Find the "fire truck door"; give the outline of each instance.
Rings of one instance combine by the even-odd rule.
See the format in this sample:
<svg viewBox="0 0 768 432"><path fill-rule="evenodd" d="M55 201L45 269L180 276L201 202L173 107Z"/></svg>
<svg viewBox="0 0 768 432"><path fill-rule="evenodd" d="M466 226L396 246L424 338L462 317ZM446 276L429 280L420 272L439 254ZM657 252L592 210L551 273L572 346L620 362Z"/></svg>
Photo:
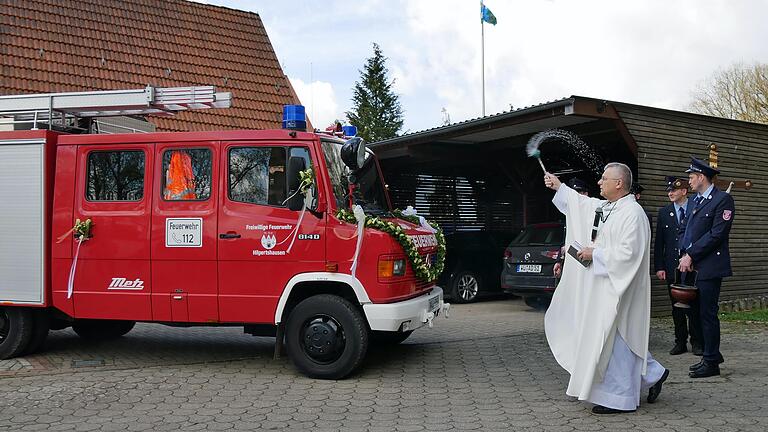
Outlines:
<svg viewBox="0 0 768 432"><path fill-rule="evenodd" d="M78 242L73 242L73 256L77 255L72 297L77 318L140 320L151 320L150 239L150 213L152 198L152 188L153 144L140 145L134 144L123 146L112 144L108 145L82 145L78 147L77 168L77 183L74 204L74 218L91 219L93 223L92 238L82 243L77 254Z"/></svg>
<svg viewBox="0 0 768 432"><path fill-rule="evenodd" d="M152 262L152 312L154 321L199 322L218 322L216 253L217 245L217 218L216 205L218 186L218 155L213 142L196 142L192 143L165 143L156 145L151 244Z"/></svg>
<svg viewBox="0 0 768 432"><path fill-rule="evenodd" d="M277 303L285 285L295 275L306 272L323 271L325 257L324 218L322 214L289 210L284 203L288 195L286 172L288 158L295 155L304 158L307 167L313 167L312 160L317 160L308 147L301 147L293 143L278 143L230 144L222 146L222 175L226 192L220 196L218 242L219 306L222 321L273 323Z"/></svg>

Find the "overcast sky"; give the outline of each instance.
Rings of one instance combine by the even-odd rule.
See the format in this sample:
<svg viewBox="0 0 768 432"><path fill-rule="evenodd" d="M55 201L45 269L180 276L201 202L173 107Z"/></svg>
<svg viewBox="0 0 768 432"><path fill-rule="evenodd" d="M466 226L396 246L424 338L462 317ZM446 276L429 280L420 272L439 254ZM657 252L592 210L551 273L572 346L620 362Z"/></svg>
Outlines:
<svg viewBox="0 0 768 432"><path fill-rule="evenodd" d="M696 86L712 73L735 62L768 62L768 0L485 0L499 21L496 26L485 24L486 115L574 95L579 95L674 109L685 109ZM404 131L417 131L441 125L443 108L447 109L452 123L481 116L481 81L479 0L373 0L283 1L208 0L204 2L259 13L279 59L316 127L327 125L350 108L351 90L367 57L372 56L372 42L381 46L403 107L405 119Z"/></svg>

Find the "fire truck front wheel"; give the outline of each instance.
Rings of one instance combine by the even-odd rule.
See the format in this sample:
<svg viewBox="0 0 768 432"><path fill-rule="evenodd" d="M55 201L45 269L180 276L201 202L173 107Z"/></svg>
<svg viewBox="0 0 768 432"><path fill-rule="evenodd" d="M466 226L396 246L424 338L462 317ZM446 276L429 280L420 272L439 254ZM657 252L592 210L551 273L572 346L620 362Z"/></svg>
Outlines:
<svg viewBox="0 0 768 432"><path fill-rule="evenodd" d="M90 340L107 340L119 338L132 330L135 325L134 321L99 320L82 320L74 323L72 327L76 334L82 338Z"/></svg>
<svg viewBox="0 0 768 432"><path fill-rule="evenodd" d="M15 357L19 355L25 350L31 339L33 330L33 320L31 312L26 309L18 307L0 307L0 359L7 359Z"/></svg>
<svg viewBox="0 0 768 432"><path fill-rule="evenodd" d="M350 375L362 362L368 349L368 332L366 322L360 310L344 298L335 295L324 294L306 298L291 311L286 324L286 348L289 356L299 371L311 377L323 379L340 379Z"/></svg>

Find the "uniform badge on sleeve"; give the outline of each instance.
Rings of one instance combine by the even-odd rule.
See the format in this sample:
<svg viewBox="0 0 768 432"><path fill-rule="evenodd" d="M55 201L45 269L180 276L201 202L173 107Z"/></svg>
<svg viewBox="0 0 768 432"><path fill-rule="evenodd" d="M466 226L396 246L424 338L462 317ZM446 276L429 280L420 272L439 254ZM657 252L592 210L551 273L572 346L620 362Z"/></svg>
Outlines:
<svg viewBox="0 0 768 432"><path fill-rule="evenodd" d="M730 210L724 210L723 215L723 220L728 221L731 219L732 215L732 211Z"/></svg>

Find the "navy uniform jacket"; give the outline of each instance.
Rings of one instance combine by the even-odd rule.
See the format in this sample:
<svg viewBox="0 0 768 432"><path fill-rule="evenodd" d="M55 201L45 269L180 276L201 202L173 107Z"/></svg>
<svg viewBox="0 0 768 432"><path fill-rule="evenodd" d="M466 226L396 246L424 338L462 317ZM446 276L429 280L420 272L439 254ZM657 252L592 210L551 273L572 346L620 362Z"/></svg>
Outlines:
<svg viewBox="0 0 768 432"><path fill-rule="evenodd" d="M694 199L697 195L689 196L685 219L678 234L680 241L679 247L692 258L694 269L698 271L698 279L707 279L732 276L729 248L729 234L734 219L735 205L732 196L714 187L709 198L704 200L697 206ZM685 232L689 232L691 245L685 244Z"/></svg>
<svg viewBox="0 0 768 432"><path fill-rule="evenodd" d="M656 228L654 248L654 261L655 271L663 270L666 271L666 278L669 283L674 282L675 275L675 271L678 266L679 256L679 239L678 234L681 226L678 222L674 203L671 203L659 209L658 215L656 221Z"/></svg>

